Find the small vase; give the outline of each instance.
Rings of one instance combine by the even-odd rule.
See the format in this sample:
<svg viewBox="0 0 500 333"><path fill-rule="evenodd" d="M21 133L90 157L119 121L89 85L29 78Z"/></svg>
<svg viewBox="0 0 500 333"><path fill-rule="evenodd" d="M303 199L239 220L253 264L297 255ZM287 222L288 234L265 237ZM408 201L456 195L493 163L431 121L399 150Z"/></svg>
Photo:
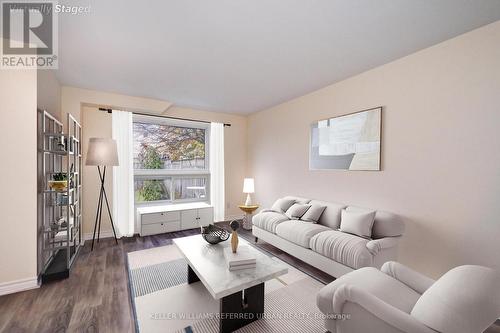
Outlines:
<svg viewBox="0 0 500 333"><path fill-rule="evenodd" d="M232 252L235 253L237 252L238 242L239 242L238 238L238 234L237 231L232 231L231 238L231 244Z"/></svg>

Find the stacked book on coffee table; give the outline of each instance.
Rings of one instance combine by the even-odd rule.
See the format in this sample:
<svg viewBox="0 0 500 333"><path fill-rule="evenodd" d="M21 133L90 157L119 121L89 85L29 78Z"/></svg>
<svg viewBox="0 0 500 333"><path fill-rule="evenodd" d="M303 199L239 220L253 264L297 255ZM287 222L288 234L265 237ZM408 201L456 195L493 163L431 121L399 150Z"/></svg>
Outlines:
<svg viewBox="0 0 500 333"><path fill-rule="evenodd" d="M224 254L227 264L228 269L231 271L252 268L256 268L256 259L249 250L247 246L239 246L236 253L233 253L231 247L224 248Z"/></svg>

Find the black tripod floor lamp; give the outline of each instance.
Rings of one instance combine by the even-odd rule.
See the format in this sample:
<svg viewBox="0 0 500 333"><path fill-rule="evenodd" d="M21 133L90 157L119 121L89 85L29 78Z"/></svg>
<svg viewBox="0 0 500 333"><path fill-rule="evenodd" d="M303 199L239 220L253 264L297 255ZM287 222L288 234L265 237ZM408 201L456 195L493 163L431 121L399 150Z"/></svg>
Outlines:
<svg viewBox="0 0 500 333"><path fill-rule="evenodd" d="M100 182L100 191L96 214L91 250L93 250L97 229L97 242L99 242L103 207L103 202L105 202L110 219L115 241L117 244L117 239L112 216L105 188L106 166L119 166L116 140L105 138L90 138L89 141L86 162L86 166L97 166Z"/></svg>

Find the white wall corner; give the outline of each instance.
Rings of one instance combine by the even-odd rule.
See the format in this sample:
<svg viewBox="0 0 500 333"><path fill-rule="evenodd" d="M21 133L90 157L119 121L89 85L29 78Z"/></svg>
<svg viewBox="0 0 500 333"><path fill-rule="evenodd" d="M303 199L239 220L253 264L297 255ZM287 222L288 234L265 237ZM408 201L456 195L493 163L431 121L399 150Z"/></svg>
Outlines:
<svg viewBox="0 0 500 333"><path fill-rule="evenodd" d="M0 284L0 296L15 293L32 289L39 288L38 278L35 275L35 277L24 279L17 280L3 283Z"/></svg>

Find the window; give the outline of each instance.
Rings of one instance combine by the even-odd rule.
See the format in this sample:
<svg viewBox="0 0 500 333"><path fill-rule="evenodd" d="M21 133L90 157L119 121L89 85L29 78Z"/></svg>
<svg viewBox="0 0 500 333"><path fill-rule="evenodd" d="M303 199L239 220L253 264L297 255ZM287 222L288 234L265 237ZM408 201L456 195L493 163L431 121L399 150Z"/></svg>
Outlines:
<svg viewBox="0 0 500 333"><path fill-rule="evenodd" d="M137 204L169 202L204 201L208 201L208 191L210 177L208 159L208 140L209 124L196 122L171 120L164 118L152 117L135 115L133 122L133 146L134 182L135 200Z"/></svg>

